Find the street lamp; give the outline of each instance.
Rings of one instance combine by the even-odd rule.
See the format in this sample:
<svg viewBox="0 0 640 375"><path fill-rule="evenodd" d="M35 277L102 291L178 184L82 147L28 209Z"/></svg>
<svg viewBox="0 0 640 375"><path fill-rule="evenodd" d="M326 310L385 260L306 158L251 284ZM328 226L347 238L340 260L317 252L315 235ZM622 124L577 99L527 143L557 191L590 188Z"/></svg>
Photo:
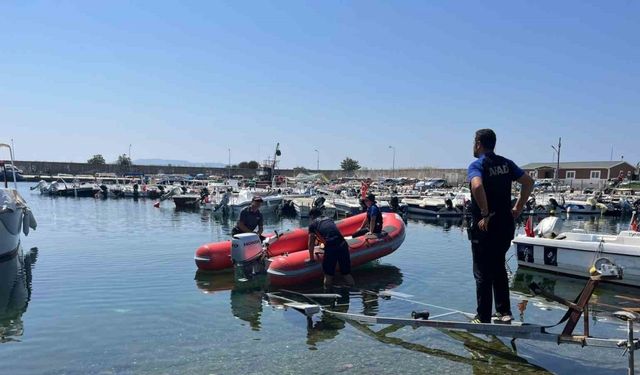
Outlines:
<svg viewBox="0 0 640 375"><path fill-rule="evenodd" d="M319 172L319 151L317 149L313 150L317 153L317 166L316 170L318 174Z"/></svg>
<svg viewBox="0 0 640 375"><path fill-rule="evenodd" d="M231 179L231 151L229 147L228 150L228 179Z"/></svg>
<svg viewBox="0 0 640 375"><path fill-rule="evenodd" d="M392 171L392 178L395 178L395 159L396 149L395 147L390 145L388 148L393 150L393 154Z"/></svg>
<svg viewBox="0 0 640 375"><path fill-rule="evenodd" d="M554 192L557 188L558 180L559 180L560 160L561 140L561 138L559 138L557 149L556 147L552 145L551 148L555 151L557 158L557 162L555 171L554 176L555 181Z"/></svg>

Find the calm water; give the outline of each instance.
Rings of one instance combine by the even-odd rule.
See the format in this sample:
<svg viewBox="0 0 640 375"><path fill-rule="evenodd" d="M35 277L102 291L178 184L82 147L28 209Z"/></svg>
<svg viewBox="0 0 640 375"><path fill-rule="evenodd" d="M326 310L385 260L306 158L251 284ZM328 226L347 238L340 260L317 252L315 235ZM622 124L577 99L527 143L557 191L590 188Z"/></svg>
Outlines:
<svg viewBox="0 0 640 375"><path fill-rule="evenodd" d="M492 338L432 330L348 324L327 316L317 316L309 326L301 314L269 305L264 297L265 286L258 283L235 285L232 274L198 275L193 260L194 250L203 243L227 238L232 224L197 212L177 212L168 201L159 210L149 201L52 198L30 193L26 183L20 188L39 221L38 229L22 240L26 255L0 264L0 374L327 374L341 372L348 374L399 374L577 373L624 374L627 360L615 351L523 341L517 341L517 355L508 343ZM459 221L408 220L406 243L393 254L354 272L359 288L378 291L386 288L415 296L411 299L468 311L475 310L475 291L469 245ZM524 318L531 323L554 324L564 313L555 305L523 296L528 282L535 279L562 296L573 298L583 285L583 281L518 270L514 278L513 307L524 298L530 299ZM341 311L406 317L421 306L393 299L384 301L354 293L339 300ZM596 299L602 308L638 302L639 290L602 288ZM614 233L624 224L610 219L577 218L566 222L567 226ZM600 313L592 328L593 335L623 337L626 333ZM267 220L267 230L283 230L301 225L296 219Z"/></svg>

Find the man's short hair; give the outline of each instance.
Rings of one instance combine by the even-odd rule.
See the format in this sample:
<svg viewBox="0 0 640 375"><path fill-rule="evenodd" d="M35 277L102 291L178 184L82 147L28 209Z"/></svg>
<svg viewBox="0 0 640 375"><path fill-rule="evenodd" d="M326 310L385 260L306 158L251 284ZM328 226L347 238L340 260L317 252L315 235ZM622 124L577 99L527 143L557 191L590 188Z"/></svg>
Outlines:
<svg viewBox="0 0 640 375"><path fill-rule="evenodd" d="M491 129L481 129L476 131L475 137L485 149L490 150L494 150L496 143L496 136L495 132Z"/></svg>

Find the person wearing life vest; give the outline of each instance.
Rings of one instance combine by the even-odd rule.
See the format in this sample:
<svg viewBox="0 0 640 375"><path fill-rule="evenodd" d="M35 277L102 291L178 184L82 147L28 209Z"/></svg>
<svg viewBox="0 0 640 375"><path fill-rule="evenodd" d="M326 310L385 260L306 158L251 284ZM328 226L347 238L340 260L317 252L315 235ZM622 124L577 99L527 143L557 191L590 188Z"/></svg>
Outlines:
<svg viewBox="0 0 640 375"><path fill-rule="evenodd" d="M311 221L308 229L309 235L308 244L309 258L308 262L315 262L315 250L316 240L324 245L324 254L322 264L322 268L324 275L324 286L329 289L333 284L333 280L336 270L336 266L339 265L340 273L343 277L347 285L352 286L355 284L354 280L351 274L351 265L349 247L346 241L332 219L322 216L322 211L318 208L312 208L309 213Z"/></svg>
<svg viewBox="0 0 640 375"><path fill-rule="evenodd" d="M363 222L360 229L352 235L353 238L368 234L380 234L382 231L383 221L382 214L377 204L374 194L369 193L364 200L364 202L367 208L367 213L366 217Z"/></svg>
<svg viewBox="0 0 640 375"><path fill-rule="evenodd" d="M468 166L468 178L472 194L471 208L472 218L468 232L471 241L474 277L476 282L477 314L473 321L479 323L488 323L492 320L492 306L494 298L496 311L493 318L498 323L511 323L512 317L509 294L508 279L505 266L505 254L509 250L515 231L514 219L520 215L533 189L533 179L522 171L513 161L495 154L496 135L490 128L476 131L473 148L473 154L477 159ZM521 186L519 197L512 209L511 192L513 181L517 181Z"/></svg>

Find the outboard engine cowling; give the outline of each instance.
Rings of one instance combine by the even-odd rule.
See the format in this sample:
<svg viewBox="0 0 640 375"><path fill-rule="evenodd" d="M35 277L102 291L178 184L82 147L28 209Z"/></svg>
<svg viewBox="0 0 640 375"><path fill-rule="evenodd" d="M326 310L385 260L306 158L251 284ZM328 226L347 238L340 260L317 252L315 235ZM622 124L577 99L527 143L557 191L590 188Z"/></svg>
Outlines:
<svg viewBox="0 0 640 375"><path fill-rule="evenodd" d="M266 270L265 253L259 236L255 233L242 233L233 236L232 242L231 255L232 261L242 272L241 277L249 279L258 274L263 274Z"/></svg>
<svg viewBox="0 0 640 375"><path fill-rule="evenodd" d="M237 264L241 264L249 262L257 258L262 252L262 245L259 236L255 233L241 233L233 236L231 253L232 261Z"/></svg>

